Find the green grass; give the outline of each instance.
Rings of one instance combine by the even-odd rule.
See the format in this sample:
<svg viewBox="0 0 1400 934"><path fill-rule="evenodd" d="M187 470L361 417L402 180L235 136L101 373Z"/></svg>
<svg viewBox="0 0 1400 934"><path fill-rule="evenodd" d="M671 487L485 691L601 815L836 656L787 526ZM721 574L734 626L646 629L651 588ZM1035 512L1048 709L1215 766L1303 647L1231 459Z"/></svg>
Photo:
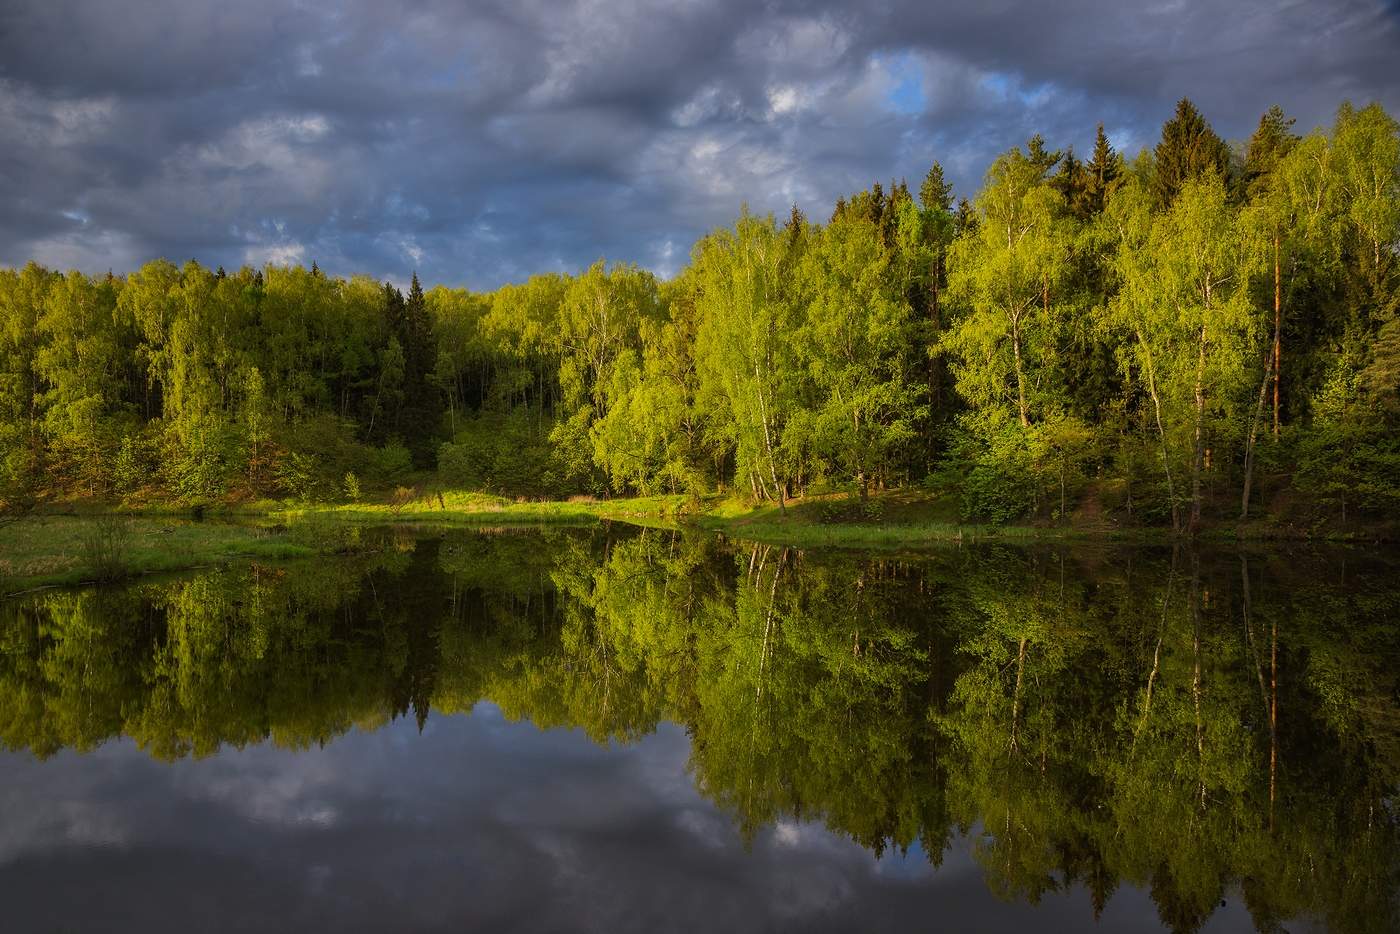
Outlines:
<svg viewBox="0 0 1400 934"><path fill-rule="evenodd" d="M367 502L348 504L315 504L285 505L267 514L289 521L310 519L368 524L404 523L448 524L477 526L542 524L585 525L606 518L642 523L672 520L683 513L687 500L681 496L662 496L607 500L579 497L564 501L513 500L488 494L446 490L440 496L435 493L423 495L402 503Z"/></svg>
<svg viewBox="0 0 1400 934"><path fill-rule="evenodd" d="M1059 540L1079 538L1151 538L1159 534L1153 530L1117 530L1110 527L990 526L960 523L956 500L916 491L894 491L872 495L868 501L842 491L792 500L784 511L774 504L755 505L743 500L719 497L658 496L599 500L583 496L564 501L514 500L482 493L446 492L427 494L402 503L367 502L354 504L286 506L271 513L290 523L314 521L372 524L401 523L434 525L495 526L550 524L585 525L606 519L644 526L672 528L686 527L721 533L737 539L805 547L889 548L991 540Z"/></svg>
<svg viewBox="0 0 1400 934"><path fill-rule="evenodd" d="M986 526L960 522L956 500L910 489L872 494L868 501L846 492L825 493L790 502L787 508L720 497L655 496L604 500L578 496L565 501L535 501L459 491L425 494L406 501L345 504L299 504L270 501L217 507L210 516L242 517L243 525L227 521L189 522L168 505L143 508L127 521L131 536L121 561L130 574L172 571L240 559L280 560L361 550L360 527L408 524L470 527L581 526L607 520L651 527L699 529L740 540L779 545L865 549L913 549L972 542L1099 541L1164 542L1173 537L1167 528L1121 528L1102 519L1075 515L1069 525ZM86 557L85 543L103 506L84 502L67 515L37 515L0 530L0 594L44 585L81 583L98 576ZM1205 529L1202 536L1218 541L1298 539L1394 540L1394 534L1368 529L1362 534L1323 528L1298 528L1258 519L1245 526L1223 523Z"/></svg>
<svg viewBox="0 0 1400 934"><path fill-rule="evenodd" d="M191 522L165 518L140 516L125 520L128 536L120 558L126 573L133 575L181 570L240 559L288 560L318 554L318 547L300 540L287 531L218 522ZM95 519L76 516L34 516L0 529L0 594L39 586L73 584L94 580L97 575L85 554Z"/></svg>
<svg viewBox="0 0 1400 934"><path fill-rule="evenodd" d="M755 506L739 501L716 502L689 523L739 539L800 547L831 547L888 549L992 541L1053 541L1077 539L1151 539L1159 536L1157 529L1127 530L1100 527L1011 525L1001 526L961 523L955 500L916 491L896 491L873 495L866 502L853 494L836 493L790 502L785 511L774 505Z"/></svg>

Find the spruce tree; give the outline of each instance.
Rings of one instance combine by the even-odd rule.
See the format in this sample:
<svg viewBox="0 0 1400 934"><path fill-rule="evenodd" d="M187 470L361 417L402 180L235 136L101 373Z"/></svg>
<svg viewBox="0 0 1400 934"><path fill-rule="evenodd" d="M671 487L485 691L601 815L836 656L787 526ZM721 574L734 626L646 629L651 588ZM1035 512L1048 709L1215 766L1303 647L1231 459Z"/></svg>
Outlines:
<svg viewBox="0 0 1400 934"><path fill-rule="evenodd" d="M435 436L440 407L439 395L434 379L437 362L437 348L430 315L416 271L412 276L408 299L403 303L402 328L398 336L404 351L404 409L401 424L407 446L419 466L430 466L436 445Z"/></svg>
<svg viewBox="0 0 1400 934"><path fill-rule="evenodd" d="M1092 214L1088 197L1088 175L1084 164L1075 158L1072 147L1067 149L1059 164L1060 168L1051 181L1052 187L1060 193L1063 198L1067 210L1076 218L1085 219Z"/></svg>
<svg viewBox="0 0 1400 934"><path fill-rule="evenodd" d="M1092 158L1085 166L1086 179L1085 200L1087 209L1092 216L1102 213L1111 194L1119 185L1123 170L1123 161L1121 156L1112 146L1105 133L1103 124L1100 122L1097 127L1096 139Z"/></svg>
<svg viewBox="0 0 1400 934"><path fill-rule="evenodd" d="M1161 138L1155 149L1155 171L1153 177L1153 191L1158 209L1168 208L1186 182L1212 172L1228 182L1230 163L1230 153L1228 147L1213 130L1189 99L1183 98L1178 103L1174 116L1163 125Z"/></svg>
<svg viewBox="0 0 1400 934"><path fill-rule="evenodd" d="M1059 163L1062 155L1060 151L1050 151L1045 148L1044 140L1041 134L1037 133L1027 142L1027 161L1040 171L1041 177L1045 175Z"/></svg>
<svg viewBox="0 0 1400 934"><path fill-rule="evenodd" d="M920 204L925 211L935 211L950 212L952 207L952 186L945 181L944 171L940 163L934 161L931 166L920 188L919 195Z"/></svg>
<svg viewBox="0 0 1400 934"><path fill-rule="evenodd" d="M1267 188L1274 169L1300 138L1291 131L1296 119L1286 117L1281 108L1274 104L1262 115L1258 127L1250 139L1246 151L1243 173L1242 186L1245 197L1252 200Z"/></svg>
<svg viewBox="0 0 1400 934"><path fill-rule="evenodd" d="M975 211L967 198L960 198L954 216L954 237L960 237L965 233L976 229L979 222Z"/></svg>

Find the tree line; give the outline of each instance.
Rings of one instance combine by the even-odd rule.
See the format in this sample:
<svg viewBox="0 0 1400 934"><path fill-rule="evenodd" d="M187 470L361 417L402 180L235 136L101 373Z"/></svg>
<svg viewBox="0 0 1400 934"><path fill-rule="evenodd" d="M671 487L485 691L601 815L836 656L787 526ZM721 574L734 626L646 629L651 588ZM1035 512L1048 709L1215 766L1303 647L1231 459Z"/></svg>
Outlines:
<svg viewBox="0 0 1400 934"><path fill-rule="evenodd" d="M976 196L957 200L936 161L916 191L902 180L840 198L827 222L749 214L697 241L688 264L668 281L631 264L599 262L575 275L545 274L489 292L388 284L293 266L227 271L157 260L126 276L63 274L33 264L0 272L0 478L8 502L32 495L159 497L189 502L278 495L333 500L434 470L440 483L525 495L731 491L780 505L810 492L918 486L955 497L965 519L1063 518L1087 498L1126 520L1194 530L1204 515L1248 517L1251 509L1298 499L1340 517L1400 511L1400 126L1378 105L1340 107L1332 127L1301 135L1280 108L1270 108L1247 143L1230 147L1184 99L1152 148L1126 160L1100 128L1090 158L1049 148L1040 135L996 158Z"/></svg>

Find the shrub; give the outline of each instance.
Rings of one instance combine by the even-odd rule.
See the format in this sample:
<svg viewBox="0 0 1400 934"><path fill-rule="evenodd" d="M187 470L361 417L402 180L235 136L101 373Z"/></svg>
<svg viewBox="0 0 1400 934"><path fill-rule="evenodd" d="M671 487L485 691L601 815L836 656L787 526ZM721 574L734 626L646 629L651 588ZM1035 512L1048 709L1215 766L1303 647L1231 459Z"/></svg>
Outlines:
<svg viewBox="0 0 1400 934"><path fill-rule="evenodd" d="M411 452L401 444L391 441L382 448L367 448L364 453L365 473L367 479L376 484L387 485L400 480L412 471L413 465Z"/></svg>
<svg viewBox="0 0 1400 934"><path fill-rule="evenodd" d="M122 438L114 463L112 476L113 486L119 494L128 495L139 489L144 483L148 471L135 438L128 434Z"/></svg>
<svg viewBox="0 0 1400 934"><path fill-rule="evenodd" d="M276 471L278 482L292 497L305 502L315 501L322 488L317 459L314 455L304 454L290 450L280 461Z"/></svg>
<svg viewBox="0 0 1400 934"><path fill-rule="evenodd" d="M127 574L129 557L130 527L126 519L118 516L100 516L91 522L85 531L82 543L83 555L96 578L101 581L110 581L119 579Z"/></svg>
<svg viewBox="0 0 1400 934"><path fill-rule="evenodd" d="M358 503L361 498L361 490L359 482L356 476L353 472L347 472L343 480L343 486L345 495L347 500L352 503Z"/></svg>

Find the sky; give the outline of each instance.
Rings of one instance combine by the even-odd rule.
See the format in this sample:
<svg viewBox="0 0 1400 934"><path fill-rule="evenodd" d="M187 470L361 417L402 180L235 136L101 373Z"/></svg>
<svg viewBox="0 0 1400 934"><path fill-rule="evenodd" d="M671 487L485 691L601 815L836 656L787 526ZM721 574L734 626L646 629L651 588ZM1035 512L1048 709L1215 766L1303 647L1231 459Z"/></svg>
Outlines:
<svg viewBox="0 0 1400 934"><path fill-rule="evenodd" d="M1051 146L1088 154L1098 121L1125 154L1150 146L1181 96L1191 97L1226 140L1245 140L1266 108L1279 103L1305 130L1329 123L1340 101L1379 102L1400 114L1400 0L1157 2L1122 0L789 2L785 0L342 0L6 0L0 7L0 266L35 260L56 268L124 272L157 257L227 266L318 262L324 270L487 289L542 271L575 271L599 259L633 262L668 277L683 265L696 238L749 209L783 216L794 202L815 219L826 219L837 196L903 177L915 188L933 160L941 161L958 194L972 197L991 158L1039 131Z"/></svg>

